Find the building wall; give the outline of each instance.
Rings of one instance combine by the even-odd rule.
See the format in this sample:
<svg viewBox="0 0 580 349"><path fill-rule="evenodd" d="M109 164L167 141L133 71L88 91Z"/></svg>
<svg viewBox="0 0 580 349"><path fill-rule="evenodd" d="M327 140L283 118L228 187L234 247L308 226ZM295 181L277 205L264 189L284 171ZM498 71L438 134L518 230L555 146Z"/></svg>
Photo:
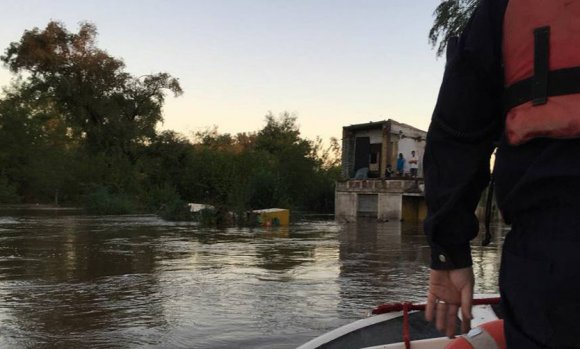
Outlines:
<svg viewBox="0 0 580 349"><path fill-rule="evenodd" d="M402 195L399 193L379 193L378 214L378 219L382 221L386 221L393 220L400 221L402 217L402 210L401 212L402 204Z"/></svg>
<svg viewBox="0 0 580 349"><path fill-rule="evenodd" d="M390 125L384 126L382 131L383 135L383 139L381 148L381 172L382 170L381 176L383 176L386 170L388 164L391 164L392 151L391 150L391 142Z"/></svg>
<svg viewBox="0 0 580 349"><path fill-rule="evenodd" d="M374 218L377 218L378 208L378 194L364 194L360 193L362 194L357 194L358 205L357 210L357 216L362 216Z"/></svg>
<svg viewBox="0 0 580 349"><path fill-rule="evenodd" d="M391 126L391 133L394 134L401 134L407 137L412 138L417 138L421 137L421 138L425 139L426 133L426 132L409 127L405 125L400 124L393 122Z"/></svg>
<svg viewBox="0 0 580 349"><path fill-rule="evenodd" d="M343 177L346 179L354 177L355 156L356 152L355 146L357 137L369 137L370 141L371 147L380 149L379 172L380 177L384 174L387 164L391 165L393 169L396 169L396 164L399 153L402 153L406 160L405 173L410 173L410 167L408 161L411 156L411 151L415 150L419 163L418 176L422 177L423 173L422 162L425 145L426 132L414 128L403 124L390 120L382 123L382 126L375 123L369 126L371 129L348 129L348 127L343 128L343 144L342 161Z"/></svg>
<svg viewBox="0 0 580 349"><path fill-rule="evenodd" d="M422 178L423 171L422 160L424 152L425 141L418 141L414 139L410 138L403 138L398 141L398 151L404 155L402 156L406 159L404 172L409 173L410 171L410 166L409 161L411 157L411 151L415 151L419 162L418 176Z"/></svg>
<svg viewBox="0 0 580 349"><path fill-rule="evenodd" d="M358 207L358 194L351 192L335 192L335 216L337 220L347 222L352 222L356 221L357 217Z"/></svg>
<svg viewBox="0 0 580 349"><path fill-rule="evenodd" d="M416 180L402 179L372 179L368 180L350 180L342 182L337 182L335 194L335 217L338 221L347 222L357 221L357 217L365 216L375 218L381 221L391 221L408 220L412 221L423 220L426 214L426 208L422 192L423 184L420 179L418 187L419 191L413 191L417 186Z"/></svg>
<svg viewBox="0 0 580 349"><path fill-rule="evenodd" d="M351 131L343 130L342 174L345 179L354 177L355 171L354 167L356 162L355 160L356 150L356 138L363 137L369 137L371 148L376 150L378 146L378 157L375 165L369 166L369 170L373 172L384 172L384 167L382 166L383 150L382 152L383 134L382 129L373 129L369 130L363 130Z"/></svg>
<svg viewBox="0 0 580 349"><path fill-rule="evenodd" d="M427 213L427 209L424 197L420 196L402 195L402 220L409 222L418 222L423 221L426 217Z"/></svg>
<svg viewBox="0 0 580 349"><path fill-rule="evenodd" d="M355 151L355 138L353 134L349 131L343 130L342 151L342 175L344 179L352 178L354 175Z"/></svg>
<svg viewBox="0 0 580 349"><path fill-rule="evenodd" d="M373 144L378 144L382 143L383 139L383 136L382 129L374 129L370 130L359 130L354 132L356 138L357 137L369 137L370 139L370 143Z"/></svg>
<svg viewBox="0 0 580 349"><path fill-rule="evenodd" d="M392 164L393 168L396 168L396 163L399 153L402 153L406 160L404 172L409 173L410 171L410 167L408 161L411 156L411 151L414 150L419 161L418 176L423 177L423 169L422 162L426 141L426 133L406 126L393 123L391 127L391 137L393 145L391 150L396 150Z"/></svg>
<svg viewBox="0 0 580 349"><path fill-rule="evenodd" d="M356 221L358 217L374 218L380 221L399 221L418 222L423 221L426 217L427 212L425 200L422 194L406 195L408 194L393 192L381 192L372 194L360 192L337 192L335 197L336 201L335 210L335 216L338 221L347 222L352 222Z"/></svg>

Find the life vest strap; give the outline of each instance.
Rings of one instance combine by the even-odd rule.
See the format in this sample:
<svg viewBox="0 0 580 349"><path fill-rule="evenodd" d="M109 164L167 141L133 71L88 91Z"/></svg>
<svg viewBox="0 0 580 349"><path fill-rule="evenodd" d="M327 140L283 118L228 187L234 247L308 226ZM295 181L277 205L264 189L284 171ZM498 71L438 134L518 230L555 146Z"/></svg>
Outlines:
<svg viewBox="0 0 580 349"><path fill-rule="evenodd" d="M549 65L550 30L550 26L547 26L534 29L534 75L532 79L532 99L533 105L541 105L547 103L548 91Z"/></svg>
<svg viewBox="0 0 580 349"><path fill-rule="evenodd" d="M548 71L546 82L547 84L546 93L546 97L560 96L580 93L580 66ZM506 112L517 106L528 102L533 101L538 97L534 94L536 90L535 84L535 76L530 78L520 81L508 87L505 91L503 105Z"/></svg>

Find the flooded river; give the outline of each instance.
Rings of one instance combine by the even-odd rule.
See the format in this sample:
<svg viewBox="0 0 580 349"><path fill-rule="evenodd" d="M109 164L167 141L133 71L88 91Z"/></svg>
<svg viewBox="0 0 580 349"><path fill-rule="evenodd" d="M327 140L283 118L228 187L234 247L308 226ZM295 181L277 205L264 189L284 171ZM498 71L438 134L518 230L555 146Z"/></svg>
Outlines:
<svg viewBox="0 0 580 349"><path fill-rule="evenodd" d="M322 333L365 316L368 311L380 303L408 300L422 301L426 291L429 252L419 224L362 222L340 226L329 218L312 217L300 221L288 228L218 230L201 228L193 224L168 223L154 216L118 216L102 217L78 215L65 211L0 211L0 348L293 348ZM490 247L475 247L476 293L497 293L500 235Z"/></svg>

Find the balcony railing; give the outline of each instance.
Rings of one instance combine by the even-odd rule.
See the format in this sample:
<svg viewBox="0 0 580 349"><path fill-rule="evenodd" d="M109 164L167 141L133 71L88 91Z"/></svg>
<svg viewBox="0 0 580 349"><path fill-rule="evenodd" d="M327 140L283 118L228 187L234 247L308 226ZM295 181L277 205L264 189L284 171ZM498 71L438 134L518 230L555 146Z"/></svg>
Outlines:
<svg viewBox="0 0 580 349"><path fill-rule="evenodd" d="M364 179L366 180L351 179L344 181L340 181L336 183L336 191L359 192L377 192L422 193L424 189L423 179L402 178L404 179Z"/></svg>

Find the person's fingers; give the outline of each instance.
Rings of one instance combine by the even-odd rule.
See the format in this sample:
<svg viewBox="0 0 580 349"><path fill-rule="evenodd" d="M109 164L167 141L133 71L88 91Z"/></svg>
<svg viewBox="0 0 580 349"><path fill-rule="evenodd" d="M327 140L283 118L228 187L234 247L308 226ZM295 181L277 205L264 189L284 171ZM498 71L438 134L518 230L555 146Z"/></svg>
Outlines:
<svg viewBox="0 0 580 349"><path fill-rule="evenodd" d="M445 303L437 303L436 306L436 327L439 331L444 332L445 332L446 328L447 318L447 304Z"/></svg>
<svg viewBox="0 0 580 349"><path fill-rule="evenodd" d="M446 329L446 335L450 338L454 337L457 318L458 309L458 305L452 304L448 304L447 308L447 317L446 322L447 320Z"/></svg>
<svg viewBox="0 0 580 349"><path fill-rule="evenodd" d="M464 287L461 291L461 302L462 324L462 333L467 333L470 329L470 322L473 317L472 313L473 291L472 285Z"/></svg>
<svg viewBox="0 0 580 349"><path fill-rule="evenodd" d="M428 295L426 307L425 312L425 316L426 320L430 322L432 321L434 317L434 313L436 298L436 296L430 292L429 291Z"/></svg>

